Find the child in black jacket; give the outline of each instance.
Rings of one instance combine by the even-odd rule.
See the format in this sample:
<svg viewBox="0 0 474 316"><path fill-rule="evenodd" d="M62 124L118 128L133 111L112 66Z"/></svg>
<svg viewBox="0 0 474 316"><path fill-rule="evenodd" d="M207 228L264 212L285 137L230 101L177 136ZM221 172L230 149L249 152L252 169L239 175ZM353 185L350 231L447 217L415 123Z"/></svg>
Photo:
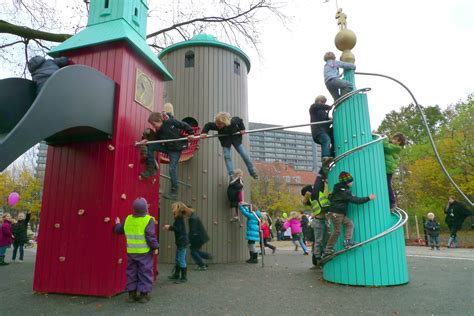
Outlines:
<svg viewBox="0 0 474 316"><path fill-rule="evenodd" d="M221 112L216 115L215 122L210 122L204 125L201 133L201 137L205 138L210 130L216 130L219 135L226 135L224 136L219 136L219 140L223 149L225 163L230 179L232 180L234 176L234 166L231 154L231 147L234 146L234 147L242 158L247 167L250 174L254 179L259 178L250 158L246 152L242 143L242 137L241 133L245 131L245 127L243 121L240 117L231 117L230 113ZM236 133L240 134L235 135Z"/></svg>
<svg viewBox="0 0 474 316"><path fill-rule="evenodd" d="M239 215L239 210L238 206L243 200L243 186L244 188L243 179L243 172L239 169L235 169L235 177L230 182L227 190L227 194L230 204L231 208L235 208L235 216L231 218L231 222L235 222L240 220Z"/></svg>
<svg viewBox="0 0 474 316"><path fill-rule="evenodd" d="M175 283L183 283L187 281L187 270L186 255L187 249L189 245L189 239L188 234L186 228L185 219L190 217L194 211L181 202L176 202L172 204L172 213L174 217L174 221L173 225L164 225L164 229L169 231L173 231L175 235L176 251L176 261L174 273L168 278L171 280L175 280ZM180 276L180 271L181 273L181 279Z"/></svg>
<svg viewBox="0 0 474 316"><path fill-rule="evenodd" d="M12 229L14 238L13 247L12 261L15 262L17 253L19 249L19 262L22 263L24 258L24 245L28 243L28 238L27 234L28 226L31 216L29 212L25 215L26 214L22 212L18 214L18 218L17 222L12 225Z"/></svg>
<svg viewBox="0 0 474 316"><path fill-rule="evenodd" d="M350 190L353 183L353 178L351 174L343 171L339 176L339 183L336 184L332 193L329 198L330 202L330 211L327 216L329 221L333 223L334 229L330 236L326 246L325 255L330 255L334 253L334 249L333 248L340 234L342 225L345 225L344 246L345 248L349 248L357 244L352 241L352 237L354 228L353 222L346 216L349 203L362 204L375 199L375 195L371 194L367 197L359 197L353 196Z"/></svg>
<svg viewBox="0 0 474 316"><path fill-rule="evenodd" d="M176 200L178 191L178 184L177 167L182 151L187 148L188 144L187 140L164 143L147 144L146 159L146 170L140 174L141 178L144 179L156 175L157 169L155 159L155 155L156 151L168 154L170 160L169 167L169 175L171 179L171 189L169 194L163 194L163 198L167 199ZM188 135L188 139L194 139L194 129L186 123L167 116L159 112L155 112L150 114L148 121L153 127L155 130L147 129L144 134L144 138L139 144L144 145L149 141L157 140L178 139L183 137L180 131L181 130L185 131Z"/></svg>
<svg viewBox="0 0 474 316"><path fill-rule="evenodd" d="M425 222L424 227L428 236L429 240L429 245L433 251L436 246L436 250L440 250L439 236L441 227L439 222L435 219L434 213L429 212L427 215L428 220Z"/></svg>
<svg viewBox="0 0 474 316"><path fill-rule="evenodd" d="M208 266L204 261L204 259L211 260L212 258L211 254L201 250L202 246L209 241L209 237L205 228L200 218L193 211L189 219L189 236L191 255L194 261L198 266L196 270L203 271L207 270Z"/></svg>
<svg viewBox="0 0 474 316"><path fill-rule="evenodd" d="M322 156L322 161L324 162L334 155L334 148L332 144L333 142L332 130L330 127L331 123L327 123L320 125L311 125L311 130L313 141L321 146ZM332 106L326 104L327 100L325 96L320 95L315 99L315 103L311 105L309 110L311 123L326 121L330 120L329 116L329 112L332 108Z"/></svg>

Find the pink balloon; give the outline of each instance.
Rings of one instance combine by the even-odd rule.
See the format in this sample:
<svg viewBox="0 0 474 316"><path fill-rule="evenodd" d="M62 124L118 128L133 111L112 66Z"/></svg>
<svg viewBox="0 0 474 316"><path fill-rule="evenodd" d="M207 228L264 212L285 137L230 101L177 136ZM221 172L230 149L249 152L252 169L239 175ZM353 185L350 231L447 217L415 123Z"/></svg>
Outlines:
<svg viewBox="0 0 474 316"><path fill-rule="evenodd" d="M13 207L14 205L18 203L20 199L20 195L16 192L11 192L8 198L8 202L9 206Z"/></svg>

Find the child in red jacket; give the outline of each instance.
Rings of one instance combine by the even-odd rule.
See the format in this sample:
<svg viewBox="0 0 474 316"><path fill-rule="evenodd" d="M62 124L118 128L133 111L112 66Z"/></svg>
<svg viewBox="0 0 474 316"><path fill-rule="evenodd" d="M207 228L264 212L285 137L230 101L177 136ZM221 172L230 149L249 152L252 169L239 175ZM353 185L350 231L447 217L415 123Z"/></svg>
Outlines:
<svg viewBox="0 0 474 316"><path fill-rule="evenodd" d="M271 249L272 250L272 254L274 254L276 250L276 247L272 245L268 242L271 236L269 222L267 215L262 215L261 229L263 234L263 246Z"/></svg>
<svg viewBox="0 0 474 316"><path fill-rule="evenodd" d="M2 222L0 228L0 266L8 265L9 264L5 262L5 256L7 248L11 248L10 247L13 242L13 236L11 222L12 222L12 218L10 214L9 213L5 213L2 217Z"/></svg>

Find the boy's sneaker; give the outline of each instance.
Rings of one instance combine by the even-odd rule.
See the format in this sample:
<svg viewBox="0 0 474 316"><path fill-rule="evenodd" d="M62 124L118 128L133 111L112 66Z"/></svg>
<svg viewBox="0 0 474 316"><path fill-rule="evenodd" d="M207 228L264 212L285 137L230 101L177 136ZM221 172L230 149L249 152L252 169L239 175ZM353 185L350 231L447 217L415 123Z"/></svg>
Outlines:
<svg viewBox="0 0 474 316"><path fill-rule="evenodd" d="M323 258L331 255L335 253L335 250L332 248L329 248L325 249L324 253Z"/></svg>
<svg viewBox="0 0 474 316"><path fill-rule="evenodd" d="M19 263L23 263L25 261L21 259L17 262Z"/></svg>
<svg viewBox="0 0 474 316"><path fill-rule="evenodd" d="M171 192L167 194L168 193L163 193L162 196L164 199L171 200L177 200L177 192L175 192L171 191Z"/></svg>
<svg viewBox="0 0 474 316"><path fill-rule="evenodd" d="M240 221L240 217L238 216L236 216L230 219L231 224L232 223Z"/></svg>
<svg viewBox="0 0 474 316"><path fill-rule="evenodd" d="M255 172L251 172L250 174L253 179L258 180L259 178L258 174L254 171Z"/></svg>
<svg viewBox="0 0 474 316"><path fill-rule="evenodd" d="M272 249L272 254L275 254L277 248L276 247Z"/></svg>
<svg viewBox="0 0 474 316"><path fill-rule="evenodd" d="M344 243L343 244L345 249L347 249L352 247L358 244L358 243L355 242L351 240L344 240Z"/></svg>
<svg viewBox="0 0 474 316"><path fill-rule="evenodd" d="M12 263L16 263L16 259L12 259L11 262Z"/></svg>
<svg viewBox="0 0 474 316"><path fill-rule="evenodd" d="M142 179L145 179L149 177L155 176L157 174L157 170L155 166L153 165L147 165L147 167L145 171L139 174Z"/></svg>
<svg viewBox="0 0 474 316"><path fill-rule="evenodd" d="M308 252L304 252L304 255L309 255L309 253Z"/></svg>
<svg viewBox="0 0 474 316"><path fill-rule="evenodd" d="M208 265L206 264L202 265L204 266L200 266L196 267L196 269L194 270L199 271L207 271L208 267Z"/></svg>
<svg viewBox="0 0 474 316"><path fill-rule="evenodd" d="M146 158L148 153L148 146L142 144L142 145L139 146L139 149L141 154L143 158Z"/></svg>

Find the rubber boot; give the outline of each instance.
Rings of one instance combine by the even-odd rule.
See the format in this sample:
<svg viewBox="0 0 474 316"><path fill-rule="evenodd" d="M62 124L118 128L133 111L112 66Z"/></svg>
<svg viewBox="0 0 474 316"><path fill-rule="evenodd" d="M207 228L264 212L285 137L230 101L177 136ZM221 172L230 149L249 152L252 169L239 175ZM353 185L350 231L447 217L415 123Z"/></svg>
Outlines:
<svg viewBox="0 0 474 316"><path fill-rule="evenodd" d="M169 280L178 280L180 275L180 267L177 265L175 265L174 272L171 276L168 277Z"/></svg>
<svg viewBox="0 0 474 316"><path fill-rule="evenodd" d="M258 254L259 253L256 252L252 253L252 258L250 263L253 264L258 264Z"/></svg>
<svg viewBox="0 0 474 316"><path fill-rule="evenodd" d="M133 303L137 301L137 292L135 291L129 291L129 295L127 301L129 303Z"/></svg>
<svg viewBox="0 0 474 316"><path fill-rule="evenodd" d="M10 264L6 262L5 261L5 256L0 256L0 266L5 266Z"/></svg>
<svg viewBox="0 0 474 316"><path fill-rule="evenodd" d="M249 254L250 258L245 262L248 263L252 263L253 256L253 252L249 251Z"/></svg>
<svg viewBox="0 0 474 316"><path fill-rule="evenodd" d="M181 268L181 278L178 280L174 282L176 283L186 283L187 281L187 268Z"/></svg>

